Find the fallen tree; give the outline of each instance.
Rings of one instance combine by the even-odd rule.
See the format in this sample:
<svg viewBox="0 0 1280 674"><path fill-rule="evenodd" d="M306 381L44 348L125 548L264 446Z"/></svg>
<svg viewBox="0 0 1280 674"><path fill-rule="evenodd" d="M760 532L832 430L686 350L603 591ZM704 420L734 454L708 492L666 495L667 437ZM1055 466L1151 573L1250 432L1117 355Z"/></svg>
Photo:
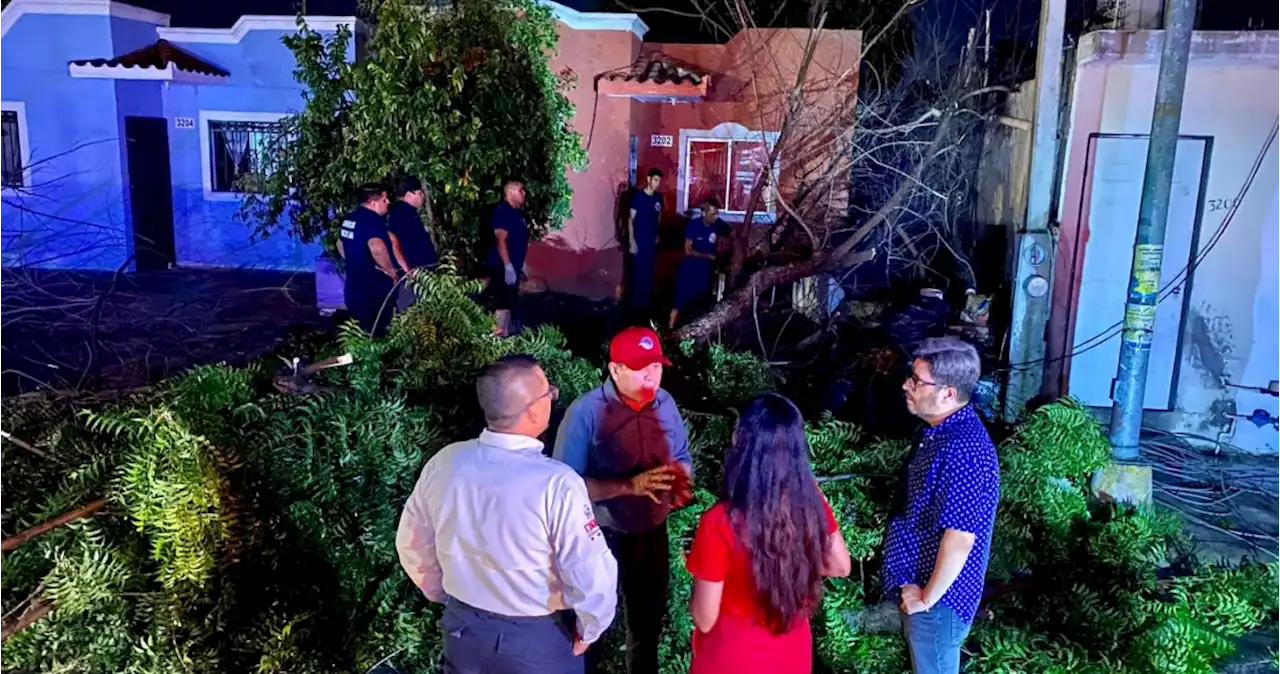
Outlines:
<svg viewBox="0 0 1280 674"><path fill-rule="evenodd" d="M968 178L955 165L975 160L968 141L975 127L991 110L991 94L1009 89L989 84L972 48L956 62L943 52L944 40L935 38L926 49L903 37L920 2L859 4L855 10L823 1L752 3L741 0L696 0L690 14L719 34L755 37L754 27L798 28L802 49L796 77L782 91L757 93L751 127L778 131L763 166L772 167L785 157L786 171L761 170L755 178L743 222L736 226L727 295L713 309L678 330L680 339L706 340L751 309L764 292L817 275L845 274L878 256L923 276L938 255L956 259L957 221L961 219ZM864 32L859 64L834 72L819 56L831 37L832 24L839 28L857 28ZM779 63L778 51L762 44L743 49L747 79L768 82L774 73L792 69ZM874 182L875 190L862 190L866 203L850 203L851 185Z"/></svg>
<svg viewBox="0 0 1280 674"><path fill-rule="evenodd" d="M471 378L477 367L507 352L529 352L541 358L564 404L602 380L600 365L572 355L555 327L545 326L504 341L491 336L492 318L469 298L479 285L444 273L420 281L424 300L394 321L387 339L373 341L348 324L335 339L319 340L314 359L351 352L356 363L315 374L327 393L304 396L280 393L272 386L274 359L239 368L210 365L88 411L58 418L24 409L6 415L7 431L44 451L42 456L8 445L3 455L3 532L44 531L3 553L4 670L8 671L259 672L364 672L380 661L407 673L432 671L440 649L437 607L427 602L400 569L393 545L399 511L422 465L435 450L478 429ZM1003 494L991 567L992 587L1008 589L988 600L969 645L973 672L1109 672L1133 674L1205 672L1230 649L1232 638L1276 619L1276 566L1211 569L1198 566L1166 514L1090 506L1085 497L1088 474L1108 458L1107 442L1088 413L1068 401L1045 406L1008 432L1000 432ZM901 634L872 627L866 618L878 602L879 546L909 442L870 437L848 422L823 417L808 427L814 464L858 564L851 578L831 581L814 625L820 672L905 672L905 647ZM683 672L689 660L688 578L679 560L700 513L711 504L736 405L777 384L768 367L752 355L685 342L674 357L699 478L696 504L673 515L670 615L662 646L663 672ZM620 630L612 630L604 649L606 671L621 672ZM106 503L92 518L59 517L99 498Z"/></svg>

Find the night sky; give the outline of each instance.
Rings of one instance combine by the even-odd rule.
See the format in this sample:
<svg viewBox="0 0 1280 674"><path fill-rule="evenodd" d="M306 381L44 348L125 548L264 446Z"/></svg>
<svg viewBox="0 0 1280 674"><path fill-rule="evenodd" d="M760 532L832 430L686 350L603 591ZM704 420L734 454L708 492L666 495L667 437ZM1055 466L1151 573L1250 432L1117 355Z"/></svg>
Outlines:
<svg viewBox="0 0 1280 674"><path fill-rule="evenodd" d="M954 49L963 43L968 28L978 24L984 7L992 8L991 26L993 43L1004 42L1033 45L1037 30L1040 0L927 0L912 16L917 36L938 36ZM132 4L170 14L174 27L230 27L243 14L293 15L304 2L306 13L318 15L351 15L356 13L357 0L223 0L217 3L186 0L126 0ZM1201 0L1201 13L1197 28L1203 30L1277 29L1280 5L1274 0ZM664 12L642 11L641 16L650 27L647 39L656 42L697 42L716 41L716 37L697 25L697 21ZM559 0L563 4L584 11L627 11L625 7L665 7L673 9L688 9L689 0ZM1095 0L1068 0L1069 33L1073 23L1078 27Z"/></svg>

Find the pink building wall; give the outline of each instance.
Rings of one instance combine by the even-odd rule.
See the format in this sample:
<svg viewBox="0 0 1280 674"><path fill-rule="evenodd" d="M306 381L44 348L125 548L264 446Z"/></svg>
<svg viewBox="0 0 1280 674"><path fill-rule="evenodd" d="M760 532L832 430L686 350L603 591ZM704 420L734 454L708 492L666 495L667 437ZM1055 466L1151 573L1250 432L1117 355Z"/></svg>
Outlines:
<svg viewBox="0 0 1280 674"><path fill-rule="evenodd" d="M1278 69L1280 39L1276 32L1197 32L1193 42L1180 135L1201 140L1178 148L1208 146L1201 185L1175 185L1176 210L1171 208L1162 287L1189 266L1187 259L1171 259L1176 239L1190 237L1191 281L1160 302L1156 339L1171 345L1173 355L1150 375L1166 377L1172 401L1154 399L1149 385L1147 422L1171 430L1221 438L1256 452L1276 453L1277 437L1273 428L1257 428L1232 416L1260 408L1277 415L1276 398L1236 387L1266 387L1280 369L1277 359L1280 229L1277 147L1267 139L1280 120ZM1130 215L1111 212L1099 205L1096 177L1106 168L1088 160L1100 134L1112 137L1149 135L1161 41L1160 31L1102 31L1084 36L1078 51L1061 201L1061 230L1056 257L1046 379L1058 392L1076 395L1092 390L1090 404L1103 406L1119 348L1119 337L1092 342L1097 315L1122 314L1126 288L1099 278L1097 259L1117 257L1115 275L1126 278L1132 247ZM1142 156L1125 159L1137 168L1126 178L1140 189ZM1179 194L1179 190L1199 190L1199 203L1195 194ZM1246 191L1255 162L1260 166ZM1161 316L1174 319L1161 328ZM1095 274L1087 273L1091 258Z"/></svg>
<svg viewBox="0 0 1280 674"><path fill-rule="evenodd" d="M730 121L752 132L777 131L781 118L781 100L795 80L809 34L808 30L748 30L721 45L657 44L640 42L643 30L634 30L618 17L605 29L591 27L591 19L599 14L569 14L560 24L560 45L551 66L557 71L570 68L578 77L577 87L567 95L576 108L572 127L582 135L590 160L585 171L570 175L573 214L564 227L531 248L526 270L530 278L550 289L595 297L611 296L621 281L622 256L615 231L620 195L628 187L631 137L636 137L638 177L655 167L667 174L662 190L665 196L664 229L681 226L684 198L680 179L680 131L706 132ZM640 57L660 56L684 63L710 76L711 85L704 100L661 101L597 92L596 82L604 75L625 70ZM806 92L816 111L822 106L847 105L855 88L860 42L858 31L825 31L816 45ZM672 147L652 147L653 135L673 136ZM788 157L781 157L781 185L787 185ZM826 91L839 85L840 92Z"/></svg>

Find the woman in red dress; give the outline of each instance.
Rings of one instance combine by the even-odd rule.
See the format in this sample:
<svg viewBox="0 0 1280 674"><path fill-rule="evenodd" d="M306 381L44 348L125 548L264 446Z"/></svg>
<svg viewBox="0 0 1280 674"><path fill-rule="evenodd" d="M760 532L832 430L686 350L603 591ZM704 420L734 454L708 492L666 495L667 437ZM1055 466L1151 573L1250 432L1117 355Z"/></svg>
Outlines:
<svg viewBox="0 0 1280 674"><path fill-rule="evenodd" d="M693 655L690 674L807 673L813 669L809 617L820 602L823 576L847 576L851 569L850 555L831 509L818 488L812 471L803 420L798 410L786 397L767 393L750 402L740 417L725 461L721 500L701 518L686 565L694 580L690 610L696 627L693 636Z"/></svg>

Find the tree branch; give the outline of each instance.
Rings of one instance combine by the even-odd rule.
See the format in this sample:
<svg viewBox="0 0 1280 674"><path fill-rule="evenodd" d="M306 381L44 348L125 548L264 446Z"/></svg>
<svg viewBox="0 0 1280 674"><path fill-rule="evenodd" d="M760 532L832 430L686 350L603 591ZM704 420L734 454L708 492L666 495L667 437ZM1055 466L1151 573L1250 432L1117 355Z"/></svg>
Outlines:
<svg viewBox="0 0 1280 674"><path fill-rule="evenodd" d="M98 499L80 508L63 514L53 519L32 527L18 534L0 541L0 552L9 552L16 549L32 539L74 521L93 515L105 505L105 499Z"/></svg>
<svg viewBox="0 0 1280 674"><path fill-rule="evenodd" d="M42 596L32 600L29 606L15 619L6 619L0 626L0 643L6 641L12 636L20 632L46 616L55 608L54 601Z"/></svg>

